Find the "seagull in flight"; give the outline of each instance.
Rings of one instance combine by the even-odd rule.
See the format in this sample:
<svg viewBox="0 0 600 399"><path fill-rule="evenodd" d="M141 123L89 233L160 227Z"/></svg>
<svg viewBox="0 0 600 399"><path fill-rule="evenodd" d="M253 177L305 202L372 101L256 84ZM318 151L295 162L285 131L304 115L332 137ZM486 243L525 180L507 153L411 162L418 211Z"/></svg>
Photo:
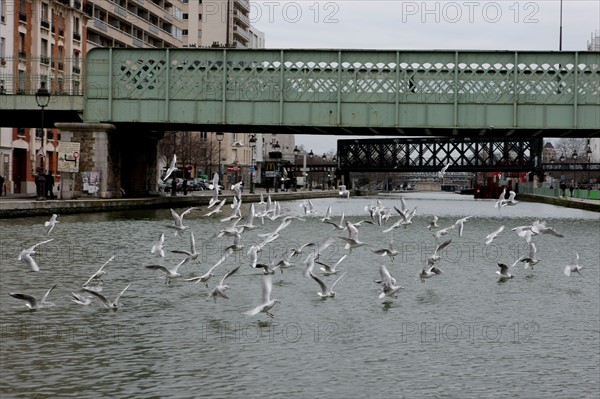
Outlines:
<svg viewBox="0 0 600 399"><path fill-rule="evenodd" d="M160 265L148 264L144 265L145 268L153 270L158 270L165 274L165 284L170 284L172 279L182 276L177 272L180 266L186 262L189 258L186 258L171 268L164 267L166 266Z"/></svg>
<svg viewBox="0 0 600 399"><path fill-rule="evenodd" d="M580 271L584 268L578 264L579 256L577 252L575 254L575 258L572 262L572 263L564 267L563 272L568 277L572 274L570 273L576 272L581 275Z"/></svg>
<svg viewBox="0 0 600 399"><path fill-rule="evenodd" d="M520 261L524 263L525 265L524 264L525 269L529 269L530 267L533 271L533 266L539 263L540 259L537 258L537 249L535 243L531 242L529 245L530 251L528 255L528 256L522 258Z"/></svg>
<svg viewBox="0 0 600 399"><path fill-rule="evenodd" d="M497 273L496 274L500 275L500 280L504 280L513 278L513 277L509 272L509 267L505 264L501 263L497 263L500 268L500 270L495 272Z"/></svg>
<svg viewBox="0 0 600 399"><path fill-rule="evenodd" d="M389 256L392 261L393 261L395 256L396 256L400 253L399 251L394 249L393 244L393 234L390 238L390 242L388 248L376 249L371 249L372 252L378 255L383 256Z"/></svg>
<svg viewBox="0 0 600 399"><path fill-rule="evenodd" d="M443 249L452 242L452 239L450 239L438 245L437 245L435 250L434 253L427 258L427 264L428 266L432 266L440 260L441 258L439 254L442 249Z"/></svg>
<svg viewBox="0 0 600 399"><path fill-rule="evenodd" d="M88 295L86 296L80 294L75 292L70 293L72 297L72 301L78 304L85 306L87 306L91 304L93 297Z"/></svg>
<svg viewBox="0 0 600 399"><path fill-rule="evenodd" d="M344 224L345 216L345 212L342 212L342 214L339 223L335 223L334 221L328 219L323 221L324 223L331 224L335 230L343 230L347 227Z"/></svg>
<svg viewBox="0 0 600 399"><path fill-rule="evenodd" d="M344 247L345 249L349 249L349 253L351 253L353 248L356 248L365 245L366 243L359 240L358 237L358 229L350 221L346 221L346 225L349 233L349 237L339 237L347 242Z"/></svg>
<svg viewBox="0 0 600 399"><path fill-rule="evenodd" d="M40 309L44 307L48 307L54 305L50 302L47 302L47 297L52 291L59 283L56 283L47 291L39 302L34 296L27 294L10 292L9 295L17 299L26 301L25 305L28 309L32 310L36 310Z"/></svg>
<svg viewBox="0 0 600 399"><path fill-rule="evenodd" d="M485 237L485 245L488 245L504 230L505 226L503 225L493 232L489 234Z"/></svg>
<svg viewBox="0 0 600 399"><path fill-rule="evenodd" d="M196 244L193 232L191 232L190 237L190 251L180 250L171 250L172 253L184 254L186 257L183 261L183 263L186 263L191 260L196 261L197 261L198 258L200 254L197 252L196 248Z"/></svg>
<svg viewBox="0 0 600 399"><path fill-rule="evenodd" d="M339 273L338 272L337 268L340 264L347 256L347 254L345 254L333 265L332 266L322 262L318 261L314 262L322 266L320 269L325 273L322 273L326 276L331 275Z"/></svg>
<svg viewBox="0 0 600 399"><path fill-rule="evenodd" d="M166 171L165 174L162 179L164 183L167 180L172 173L179 170L176 166L176 154L173 154L173 157L170 165Z"/></svg>
<svg viewBox="0 0 600 399"><path fill-rule="evenodd" d="M88 285L93 280L97 279L101 282L103 283L101 277L107 273L104 269L108 264L114 260L115 256L113 255L94 273L92 275L83 285L84 287Z"/></svg>
<svg viewBox="0 0 600 399"><path fill-rule="evenodd" d="M275 316L269 312L271 308L281 301L271 298L272 284L272 278L270 274L266 274L263 276L262 293L262 303L249 311L244 313L251 316L260 313L264 313L271 318Z"/></svg>
<svg viewBox="0 0 600 399"><path fill-rule="evenodd" d="M430 231L432 227L440 227L437 225L438 217L439 216L433 215L432 219L429 223L427 227Z"/></svg>
<svg viewBox="0 0 600 399"><path fill-rule="evenodd" d="M229 299L225 292L227 290L230 288L228 285L224 284L225 280L234 274L239 270L240 266L239 266L229 271L223 276L219 282L207 296L207 300L213 299L216 304L217 298L218 297Z"/></svg>
<svg viewBox="0 0 600 399"><path fill-rule="evenodd" d="M106 308L115 311L120 307L119 302L118 302L121 297L126 290L131 286L131 282L118 294L113 302L111 302L102 294L94 290L84 287L83 288L85 291L100 299L105 307Z"/></svg>
<svg viewBox="0 0 600 399"><path fill-rule="evenodd" d="M462 237L464 228L464 223L466 223L471 216L467 216L458 220L455 222L455 226L458 226L459 232L459 237Z"/></svg>
<svg viewBox="0 0 600 399"><path fill-rule="evenodd" d="M506 205L503 203L507 200L505 200L506 192L506 188L505 186L497 201L495 202L494 207L496 208L500 208Z"/></svg>
<svg viewBox="0 0 600 399"><path fill-rule="evenodd" d="M441 179L443 179L446 172L449 166L449 163L448 163L439 171L438 172L438 177Z"/></svg>
<svg viewBox="0 0 600 399"><path fill-rule="evenodd" d="M47 221L44 223L45 227L49 227L48 232L47 230L47 235L49 235L54 228L56 224L60 223L57 219L57 214L53 214L50 219L51 220Z"/></svg>
<svg viewBox="0 0 600 399"><path fill-rule="evenodd" d="M381 279L380 284L382 291L379 295L379 299L383 299L384 297L388 296L392 298L397 298L397 292L404 287L395 285L397 281L391 275L387 269L385 265L380 265L380 275Z"/></svg>
<svg viewBox="0 0 600 399"><path fill-rule="evenodd" d="M346 197L346 199L349 199L350 195L350 191L346 188L346 185L339 185L339 195L343 197Z"/></svg>
<svg viewBox="0 0 600 399"><path fill-rule="evenodd" d="M22 250L20 254L18 255L17 260L20 260L29 265L32 271L36 272L40 270L38 265L31 255L35 254L36 252L35 250L37 246L53 241L53 239L49 239L36 244L26 249Z"/></svg>
<svg viewBox="0 0 600 399"><path fill-rule="evenodd" d="M322 299L332 298L335 297L335 293L333 290L334 287L347 272L345 272L328 288L324 282L318 277L311 272L309 274L311 278L317 282L320 288L320 292L318 292L319 297Z"/></svg>
<svg viewBox="0 0 600 399"><path fill-rule="evenodd" d="M175 236L187 229L189 228L183 224L183 220L184 216L191 212L193 210L198 209L198 207L190 207L179 215L176 211L171 208L170 212L175 224L174 225L167 225L166 227L175 229Z"/></svg>
<svg viewBox="0 0 600 399"><path fill-rule="evenodd" d="M153 245L150 252L153 253L157 253L160 257L164 257L165 255L163 247L164 239L164 233L162 233L159 238L157 242Z"/></svg>
<svg viewBox="0 0 600 399"><path fill-rule="evenodd" d="M225 261L225 259L230 255L226 251L216 264L211 267L204 275L191 278L185 279L186 282L192 282L197 283L203 282L208 289L208 280L212 277L214 276L213 271L218 266Z"/></svg>

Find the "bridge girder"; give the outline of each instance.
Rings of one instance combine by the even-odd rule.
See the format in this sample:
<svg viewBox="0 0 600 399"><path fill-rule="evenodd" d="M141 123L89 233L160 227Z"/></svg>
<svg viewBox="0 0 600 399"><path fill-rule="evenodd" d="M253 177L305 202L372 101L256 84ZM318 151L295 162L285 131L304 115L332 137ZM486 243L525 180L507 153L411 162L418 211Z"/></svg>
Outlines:
<svg viewBox="0 0 600 399"><path fill-rule="evenodd" d="M434 172L441 170L444 166L449 165L448 172L532 171L538 168L542 150L542 138L532 138L528 140L523 140L503 138L489 138L465 139L445 137L420 137L414 138L338 140L338 166L341 173L360 172L407 172L411 171Z"/></svg>

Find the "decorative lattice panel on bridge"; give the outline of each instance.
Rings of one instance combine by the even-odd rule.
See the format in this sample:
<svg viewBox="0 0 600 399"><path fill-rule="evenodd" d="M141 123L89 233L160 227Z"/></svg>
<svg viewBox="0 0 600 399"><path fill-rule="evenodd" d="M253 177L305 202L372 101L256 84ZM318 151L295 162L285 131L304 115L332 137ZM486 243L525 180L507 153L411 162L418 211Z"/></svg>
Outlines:
<svg viewBox="0 0 600 399"><path fill-rule="evenodd" d="M373 172L440 171L445 165L449 165L449 171L469 172L486 171L528 171L537 169L542 147L541 140L537 139L528 141L512 140L498 138L493 141L480 139L469 140L448 138L410 138L400 139L372 139L338 140L338 167L343 172Z"/></svg>
<svg viewBox="0 0 600 399"><path fill-rule="evenodd" d="M555 52L399 51L255 50L210 49L93 49L86 58L86 86L94 89L86 92L86 120L146 122L211 125L244 125L310 128L370 129L401 129L417 127L432 129L563 129L598 128L600 120L600 53Z"/></svg>

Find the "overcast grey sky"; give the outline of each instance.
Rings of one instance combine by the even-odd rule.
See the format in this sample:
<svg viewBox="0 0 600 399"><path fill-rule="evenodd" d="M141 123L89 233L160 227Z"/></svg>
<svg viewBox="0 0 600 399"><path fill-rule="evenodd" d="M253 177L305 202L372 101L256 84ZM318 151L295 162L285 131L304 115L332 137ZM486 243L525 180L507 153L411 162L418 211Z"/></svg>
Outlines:
<svg viewBox="0 0 600 399"><path fill-rule="evenodd" d="M431 0L408 1L402 0L341 0L333 1L299 0L288 1L274 0L255 1L251 0L251 18L254 25L266 34L266 48L387 49L417 49L422 50L441 49L514 50L559 50L560 0L435 1ZM576 51L585 50L592 33L600 29L600 0L563 0L563 50ZM336 148L336 138L320 136L296 136L296 142L319 153Z"/></svg>

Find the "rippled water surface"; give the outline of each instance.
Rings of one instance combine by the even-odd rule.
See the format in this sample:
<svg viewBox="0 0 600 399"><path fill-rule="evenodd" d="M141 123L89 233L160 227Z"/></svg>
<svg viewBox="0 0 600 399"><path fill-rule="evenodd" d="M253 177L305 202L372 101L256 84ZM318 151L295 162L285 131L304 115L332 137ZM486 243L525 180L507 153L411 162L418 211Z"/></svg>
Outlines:
<svg viewBox="0 0 600 399"><path fill-rule="evenodd" d="M439 193L412 193L405 196L408 208L418 207L412 225L394 231L394 245L401 253L392 261L370 251L389 246L390 234L382 231L398 219L395 213L386 226L362 224L359 237L369 245L354 249L338 268L348 272L335 287L335 299L320 300L316 282L301 275L307 250L294 261L295 266L273 276L273 297L282 301L272 309L274 317L243 315L261 302L262 274L251 268L245 251L234 253L218 268L209 283L211 289L227 270L242 266L229 280L229 299L206 300L208 289L202 284L187 283L182 279L201 275L217 262L224 247L232 243L231 237L215 238L215 234L230 223L205 218L206 208L189 213L184 222L191 228L182 236L174 238L169 210L140 211L58 216L61 221L35 256L42 271L33 274L17 257L21 250L47 238L44 217L1 220L0 339L0 392L2 398L23 397L263 397L308 398L326 394L333 397L598 397L600 352L599 301L600 225L599 214L529 202L495 210L492 201ZM378 199L387 207L401 206L398 195L312 201L319 214L293 223L259 255L264 264L294 245L345 235L320 221L329 205L335 221L343 211L351 222L370 218L363 208ZM513 279L499 282L497 262L510 263L529 252L528 247L510 228L531 223L539 218L565 236L535 235L540 263L530 272L520 264L512 270ZM133 283L120 300L124 306L116 312L105 310L97 300L85 307L71 302L70 295L113 254L116 260L107 266L103 292L111 299L129 283ZM470 216L461 238L455 229L445 237L452 238L438 265L444 273L423 283L416 277L434 248L434 239L426 226L433 213L439 216L439 227L451 226L459 217ZM190 231L194 232L200 256L197 264L186 263L179 269L183 277L166 286L160 273L143 268L143 263L177 264L183 256L169 252L162 260L149 252L161 232L166 233L165 249L189 249ZM383 263L403 287L398 298L385 302L378 298L380 288L375 282ZM56 282L60 282L48 298L55 305L35 312L26 309L23 302L9 296L9 292L24 292L40 297ZM246 249L262 240L258 235L274 230L281 221L267 221L257 229L245 232L241 237ZM321 257L330 264L348 252L339 238ZM567 278L561 271L578 252L583 272ZM490 246L483 245L484 237L503 224L507 228ZM282 207L285 214L301 215L300 202L283 202ZM330 284L337 276L321 277Z"/></svg>

